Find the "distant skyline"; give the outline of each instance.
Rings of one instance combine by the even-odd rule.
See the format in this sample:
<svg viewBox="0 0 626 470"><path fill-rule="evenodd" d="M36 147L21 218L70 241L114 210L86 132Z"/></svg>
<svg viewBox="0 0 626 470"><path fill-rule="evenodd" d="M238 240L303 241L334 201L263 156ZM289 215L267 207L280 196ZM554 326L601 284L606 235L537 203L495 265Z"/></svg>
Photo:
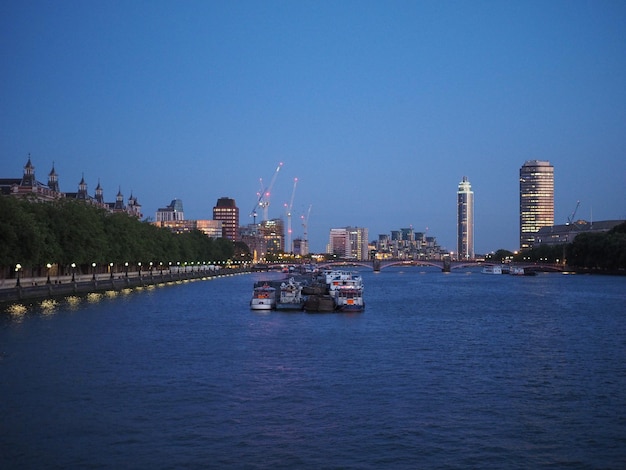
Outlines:
<svg viewBox="0 0 626 470"><path fill-rule="evenodd" d="M548 160L555 168L555 224L564 223L580 201L577 218L600 220L626 218L626 1L490 2L393 1L389 2L187 1L156 1L150 2L10 1L0 4L0 35L3 46L0 81L0 177L19 177L30 152L38 180L45 181L54 161L62 191L75 192L83 173L92 196L99 179L107 201L113 200L120 186L126 200L132 192L143 206L143 214L154 219L157 210L176 198L182 199L187 219L212 219L212 209L219 197L235 198L242 224L251 223L261 179L267 185L279 161L285 163L276 178L268 217L286 217L284 205L290 201L295 177L299 178L292 211L293 239L303 234L299 219L311 207L308 231L311 252L324 252L330 228L352 226L368 228L370 239L407 226L434 236L448 251L456 251L456 202L458 182L467 175L474 193L475 253L519 248L519 168L528 160Z"/></svg>

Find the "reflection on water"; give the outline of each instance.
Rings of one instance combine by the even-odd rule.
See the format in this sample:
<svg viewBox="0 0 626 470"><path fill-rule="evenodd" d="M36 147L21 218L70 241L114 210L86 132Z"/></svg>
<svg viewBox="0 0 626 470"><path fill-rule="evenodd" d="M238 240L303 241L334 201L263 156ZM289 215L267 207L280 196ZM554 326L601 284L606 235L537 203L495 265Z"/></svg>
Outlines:
<svg viewBox="0 0 626 470"><path fill-rule="evenodd" d="M41 310L44 315L48 315L53 314L57 311L58 307L58 303L56 300L52 299L46 299L42 301L41 300L40 306Z"/></svg>
<svg viewBox="0 0 626 470"><path fill-rule="evenodd" d="M98 293L90 293L88 294L87 295L87 301L90 302L97 302L101 300L102 296L102 294Z"/></svg>
<svg viewBox="0 0 626 470"><path fill-rule="evenodd" d="M20 319L26 314L27 310L28 310L26 306L22 304L12 304L7 307L7 312L11 315L16 319Z"/></svg>
<svg viewBox="0 0 626 470"><path fill-rule="evenodd" d="M72 310L73 309L77 309L81 301L80 297L76 296L69 296L65 298L65 300Z"/></svg>

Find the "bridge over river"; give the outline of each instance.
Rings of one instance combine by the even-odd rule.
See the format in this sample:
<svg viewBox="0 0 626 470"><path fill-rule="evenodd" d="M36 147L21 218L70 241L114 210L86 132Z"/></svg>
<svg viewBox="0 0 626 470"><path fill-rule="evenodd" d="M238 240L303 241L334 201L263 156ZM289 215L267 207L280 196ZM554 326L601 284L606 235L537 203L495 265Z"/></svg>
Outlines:
<svg viewBox="0 0 626 470"><path fill-rule="evenodd" d="M501 263L496 263L480 261L459 261L446 259L442 260L406 260L391 259L387 260L345 261L347 260L327 262L317 265L322 269L331 267L356 266L360 266L370 268L375 271L380 271L383 269L394 266L428 266L437 267L446 272L453 270L471 267L479 267L499 265ZM521 267L526 269L544 272L557 272L568 271L567 267L561 264L547 263L512 263L511 266Z"/></svg>

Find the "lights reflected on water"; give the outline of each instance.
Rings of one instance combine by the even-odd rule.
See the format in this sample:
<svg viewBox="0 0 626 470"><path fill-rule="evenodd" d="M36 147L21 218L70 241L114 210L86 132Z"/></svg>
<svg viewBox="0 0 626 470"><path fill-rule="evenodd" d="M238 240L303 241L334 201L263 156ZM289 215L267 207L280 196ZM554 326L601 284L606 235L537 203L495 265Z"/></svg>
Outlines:
<svg viewBox="0 0 626 470"><path fill-rule="evenodd" d="M102 298L104 296L100 293L88 293L86 297L88 302L93 303L99 302Z"/></svg>
<svg viewBox="0 0 626 470"><path fill-rule="evenodd" d="M12 304L8 306L6 311L15 319L22 319L25 314L26 314L28 310L27 306L26 306L22 304Z"/></svg>
<svg viewBox="0 0 626 470"><path fill-rule="evenodd" d="M80 297L76 296L69 296L65 298L65 300L70 308L73 309L78 308L79 305L81 301Z"/></svg>
<svg viewBox="0 0 626 470"><path fill-rule="evenodd" d="M40 307L42 314L47 315L55 314L58 308L58 302L54 299L46 299L42 301L41 300Z"/></svg>

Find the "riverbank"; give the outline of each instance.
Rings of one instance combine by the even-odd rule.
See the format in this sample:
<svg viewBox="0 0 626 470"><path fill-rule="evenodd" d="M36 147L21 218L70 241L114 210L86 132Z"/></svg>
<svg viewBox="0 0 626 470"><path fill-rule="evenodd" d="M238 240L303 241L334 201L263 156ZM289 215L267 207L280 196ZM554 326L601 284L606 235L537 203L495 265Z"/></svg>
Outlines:
<svg viewBox="0 0 626 470"><path fill-rule="evenodd" d="M249 272L247 269L237 268L239 269L224 269L213 271L173 272L140 275L136 273L131 273L117 277L111 277L107 275L92 276L85 279L67 276L49 283L46 278L21 279L19 287L13 280L10 287L4 281L0 286L0 303L61 297L70 295L85 294L95 292L118 291L125 289L178 282L227 276Z"/></svg>

